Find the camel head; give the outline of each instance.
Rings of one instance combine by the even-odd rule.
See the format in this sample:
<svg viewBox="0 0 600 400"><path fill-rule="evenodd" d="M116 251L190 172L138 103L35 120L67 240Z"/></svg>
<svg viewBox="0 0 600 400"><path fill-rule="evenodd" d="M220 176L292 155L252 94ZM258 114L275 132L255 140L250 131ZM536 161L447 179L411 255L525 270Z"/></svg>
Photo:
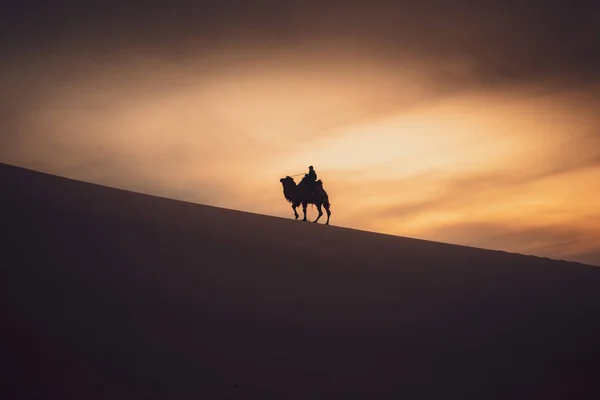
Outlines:
<svg viewBox="0 0 600 400"><path fill-rule="evenodd" d="M293 178L289 176L284 177L286 178L281 178L280 181L282 183L284 196L289 203L293 202L294 200L297 187L295 182Z"/></svg>
<svg viewBox="0 0 600 400"><path fill-rule="evenodd" d="M281 178L280 181L283 185L284 187L287 185L293 184L294 186L296 185L294 180L292 177L288 176L284 177L286 178Z"/></svg>

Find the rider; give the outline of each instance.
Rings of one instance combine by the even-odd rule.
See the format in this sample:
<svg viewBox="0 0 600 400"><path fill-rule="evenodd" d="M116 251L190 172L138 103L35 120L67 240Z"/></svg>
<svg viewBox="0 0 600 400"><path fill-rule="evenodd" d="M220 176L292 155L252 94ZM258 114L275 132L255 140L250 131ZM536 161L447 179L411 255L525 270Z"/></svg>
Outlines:
<svg viewBox="0 0 600 400"><path fill-rule="evenodd" d="M316 186L317 176L317 175L312 165L310 166L309 167L309 172L305 175L311 191L311 193L313 193Z"/></svg>

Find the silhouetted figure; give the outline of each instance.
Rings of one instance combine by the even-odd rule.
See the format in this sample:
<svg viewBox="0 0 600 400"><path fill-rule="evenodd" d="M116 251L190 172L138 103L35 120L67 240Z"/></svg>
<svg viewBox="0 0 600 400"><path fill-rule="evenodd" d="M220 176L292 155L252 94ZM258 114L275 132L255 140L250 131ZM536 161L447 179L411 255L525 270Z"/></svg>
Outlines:
<svg viewBox="0 0 600 400"><path fill-rule="evenodd" d="M315 169L314 171L313 166L309 166L309 172L305 175L306 181L309 185L309 188L312 195L314 193L317 179L317 175Z"/></svg>
<svg viewBox="0 0 600 400"><path fill-rule="evenodd" d="M309 170L308 175L307 173L309 179L314 182L316 182L317 178L317 176L316 172L313 167L314 166L309 166Z"/></svg>

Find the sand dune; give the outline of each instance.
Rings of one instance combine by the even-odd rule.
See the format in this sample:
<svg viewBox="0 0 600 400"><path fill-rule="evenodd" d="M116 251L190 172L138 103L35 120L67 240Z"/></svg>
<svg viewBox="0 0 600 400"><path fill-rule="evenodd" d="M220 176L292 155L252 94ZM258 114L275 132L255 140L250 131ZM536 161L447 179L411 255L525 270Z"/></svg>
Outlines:
<svg viewBox="0 0 600 400"><path fill-rule="evenodd" d="M1 257L1 399L450 399L600 399L600 268L580 264L357 231L199 205L98 186L0 164L0 206L4 236Z"/></svg>

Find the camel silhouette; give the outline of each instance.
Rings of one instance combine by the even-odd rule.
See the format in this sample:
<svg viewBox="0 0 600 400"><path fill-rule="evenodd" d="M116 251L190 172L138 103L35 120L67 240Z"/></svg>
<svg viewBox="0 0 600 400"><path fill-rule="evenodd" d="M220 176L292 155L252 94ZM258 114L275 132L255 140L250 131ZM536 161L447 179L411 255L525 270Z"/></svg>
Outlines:
<svg viewBox="0 0 600 400"><path fill-rule="evenodd" d="M296 220L298 219L299 215L295 209L301 204L302 204L304 216L303 221L307 221L306 210L308 204L314 204L317 208L319 214L314 223L317 223L323 214L322 207L324 207L327 213L327 220L325 224L329 226L329 222L331 214L329 200L327 192L323 188L322 180L317 180L314 184L314 188L311 194L310 186L310 182L306 180L306 175L297 186L293 178L289 176L279 179L283 187L283 193L285 198L292 206Z"/></svg>

